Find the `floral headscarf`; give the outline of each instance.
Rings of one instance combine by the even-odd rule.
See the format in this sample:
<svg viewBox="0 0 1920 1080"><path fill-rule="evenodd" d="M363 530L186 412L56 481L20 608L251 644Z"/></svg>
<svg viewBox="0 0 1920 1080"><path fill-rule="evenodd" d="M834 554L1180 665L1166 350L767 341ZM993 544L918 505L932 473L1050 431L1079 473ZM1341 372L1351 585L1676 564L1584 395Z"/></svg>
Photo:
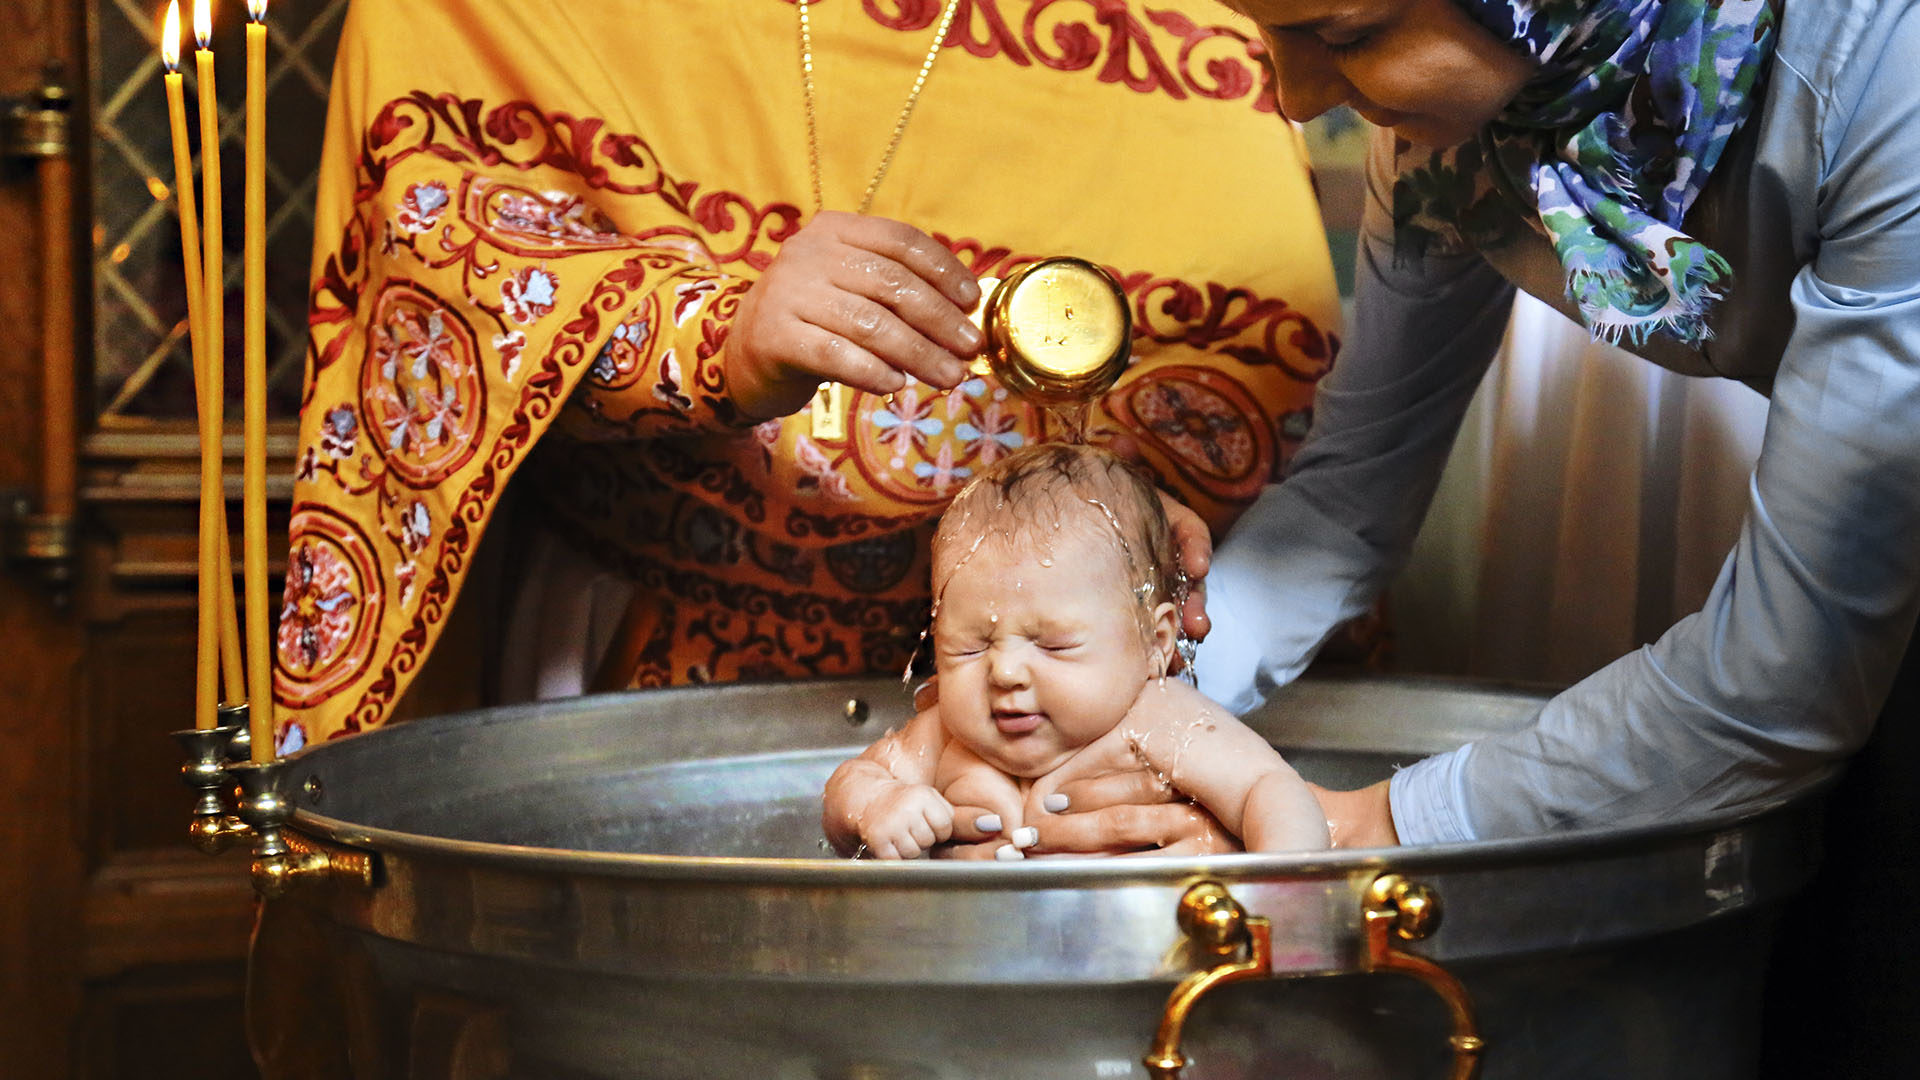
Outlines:
<svg viewBox="0 0 1920 1080"><path fill-rule="evenodd" d="M1694 345L1708 336L1704 313L1726 285L1731 272L1723 257L1678 229L1730 139L1752 110L1756 81L1773 46L1776 20L1766 0L1456 0L1482 25L1532 56L1542 67L1475 142L1440 151L1400 143L1393 211L1399 252L1416 257L1429 247L1498 242L1511 215L1503 200L1517 197L1531 204L1566 273L1568 294L1597 338L1640 342L1661 331Z"/></svg>

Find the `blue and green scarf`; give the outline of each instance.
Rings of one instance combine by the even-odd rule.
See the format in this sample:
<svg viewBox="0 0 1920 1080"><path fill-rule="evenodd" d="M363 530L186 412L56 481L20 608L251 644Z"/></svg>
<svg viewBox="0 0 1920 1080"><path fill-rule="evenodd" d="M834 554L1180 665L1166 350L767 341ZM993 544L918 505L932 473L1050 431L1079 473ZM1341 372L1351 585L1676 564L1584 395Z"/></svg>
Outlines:
<svg viewBox="0 0 1920 1080"><path fill-rule="evenodd" d="M1416 257L1429 249L1496 244L1507 238L1513 198L1532 206L1565 271L1568 293L1596 338L1639 343L1662 331L1692 346L1708 337L1705 313L1729 282L1731 270L1720 255L1679 228L1734 133L1752 111L1757 79L1774 44L1776 19L1766 0L1456 0L1483 26L1533 57L1541 68L1475 142L1440 151L1399 143L1393 212L1399 253Z"/></svg>

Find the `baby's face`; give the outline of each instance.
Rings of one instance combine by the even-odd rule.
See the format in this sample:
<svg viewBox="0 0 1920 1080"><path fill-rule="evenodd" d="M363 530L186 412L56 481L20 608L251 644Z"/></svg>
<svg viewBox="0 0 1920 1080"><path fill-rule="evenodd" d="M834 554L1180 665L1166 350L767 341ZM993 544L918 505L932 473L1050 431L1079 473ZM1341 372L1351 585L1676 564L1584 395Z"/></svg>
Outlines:
<svg viewBox="0 0 1920 1080"><path fill-rule="evenodd" d="M1164 673L1174 645L1173 606L1162 603L1144 630L1139 594L1116 542L1083 523L1073 523L1037 543L991 535L967 557L964 545L939 567L946 576L934 632L942 719L952 735L1001 771L1027 778L1042 776L1118 724L1147 680Z"/></svg>

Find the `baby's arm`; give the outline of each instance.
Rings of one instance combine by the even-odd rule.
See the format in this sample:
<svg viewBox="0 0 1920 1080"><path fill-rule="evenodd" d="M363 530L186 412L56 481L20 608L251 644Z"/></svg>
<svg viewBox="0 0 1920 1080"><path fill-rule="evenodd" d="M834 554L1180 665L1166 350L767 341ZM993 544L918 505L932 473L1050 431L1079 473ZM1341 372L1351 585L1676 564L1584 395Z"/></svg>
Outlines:
<svg viewBox="0 0 1920 1080"><path fill-rule="evenodd" d="M822 822L827 838L841 854L852 854L863 844L874 857L912 859L951 836L953 809L931 785L948 736L935 707L920 711L900 732L889 732L859 755L843 763L829 779L824 792Z"/></svg>
<svg viewBox="0 0 1920 1080"><path fill-rule="evenodd" d="M1330 843L1325 814L1304 781L1269 743L1225 709L1179 680L1150 680L1121 725L1122 732L1132 731L1141 755L1176 787L1203 805L1251 851L1282 851L1327 848Z"/></svg>

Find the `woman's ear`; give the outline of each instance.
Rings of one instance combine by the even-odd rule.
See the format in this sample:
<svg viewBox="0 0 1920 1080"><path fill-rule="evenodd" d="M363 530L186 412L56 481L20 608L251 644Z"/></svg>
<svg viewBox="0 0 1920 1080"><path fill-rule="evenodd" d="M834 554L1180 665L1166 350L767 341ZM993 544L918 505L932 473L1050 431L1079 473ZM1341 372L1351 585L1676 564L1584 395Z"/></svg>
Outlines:
<svg viewBox="0 0 1920 1080"><path fill-rule="evenodd" d="M1154 609L1150 616L1148 648L1151 669L1149 675L1154 678L1169 673L1176 653L1179 628L1179 612L1177 606L1170 602L1163 602Z"/></svg>

